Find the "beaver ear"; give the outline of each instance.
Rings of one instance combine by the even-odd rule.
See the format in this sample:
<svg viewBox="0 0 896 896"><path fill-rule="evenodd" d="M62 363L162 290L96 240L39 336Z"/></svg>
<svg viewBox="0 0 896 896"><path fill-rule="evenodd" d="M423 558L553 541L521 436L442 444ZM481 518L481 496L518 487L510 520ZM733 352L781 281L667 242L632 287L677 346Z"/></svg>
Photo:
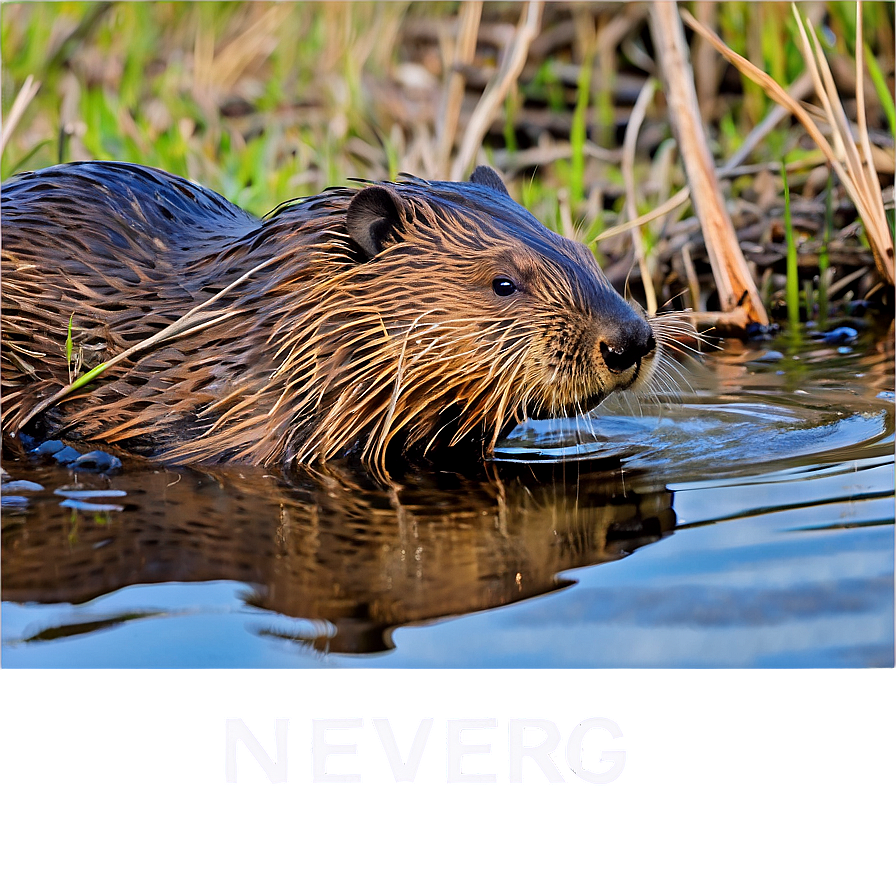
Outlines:
<svg viewBox="0 0 896 896"><path fill-rule="evenodd" d="M346 224L349 235L369 257L373 257L383 250L388 243L397 236L402 220L401 209L403 202L396 190L380 185L371 185L356 193L349 204L346 217Z"/></svg>
<svg viewBox="0 0 896 896"><path fill-rule="evenodd" d="M499 174L491 167L482 165L477 167L473 172L470 178L470 182L488 187L504 195L510 196Z"/></svg>

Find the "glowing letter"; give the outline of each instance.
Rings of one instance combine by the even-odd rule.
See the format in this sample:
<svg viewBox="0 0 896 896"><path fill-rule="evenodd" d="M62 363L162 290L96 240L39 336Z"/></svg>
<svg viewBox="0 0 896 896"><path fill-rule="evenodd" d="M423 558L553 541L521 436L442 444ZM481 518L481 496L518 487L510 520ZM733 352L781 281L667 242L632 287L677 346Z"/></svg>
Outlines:
<svg viewBox="0 0 896 896"><path fill-rule="evenodd" d="M423 716L414 729L406 758L402 751L392 720L387 716L370 716L374 731L394 784L416 784L420 774L427 748L436 724L436 716Z"/></svg>
<svg viewBox="0 0 896 896"><path fill-rule="evenodd" d="M445 719L445 784L498 784L498 772L465 772L463 766L465 756L491 756L494 751L494 744L490 741L463 741L464 730L486 731L498 727L498 716L486 716L482 718L469 718Z"/></svg>
<svg viewBox="0 0 896 896"><path fill-rule="evenodd" d="M289 767L290 763L289 742L289 727L292 720L289 716L275 716L271 725L271 746L274 748L270 751L242 716L225 716L221 734L222 759L221 769L226 787L236 787L242 779L242 764L240 760L240 746L244 749L255 762L267 782L273 787L284 787L289 784Z"/></svg>
<svg viewBox="0 0 896 896"><path fill-rule="evenodd" d="M311 784L364 784L364 773L357 769L350 771L330 771L327 767L327 760L332 756L357 756L360 752L360 745L357 740L332 742L327 739L327 731L361 731L364 727L364 716L350 716L349 718L311 719Z"/></svg>
<svg viewBox="0 0 896 896"><path fill-rule="evenodd" d="M628 763L628 751L625 746L625 733L618 721L610 716L588 716L575 723L566 738L566 763L573 774L581 781L594 787L606 787L617 782L625 773ZM585 740L590 735L598 739L598 744L619 741L614 750L598 745L597 755L599 761L592 769L585 766Z"/></svg>
<svg viewBox="0 0 896 896"><path fill-rule="evenodd" d="M563 740L563 733L555 720L536 716L528 716L522 719L508 718L507 723L507 779L510 784L523 784L523 760L530 759L549 784L567 784L565 779L550 754L559 747ZM526 743L526 731L541 731L541 740L533 744Z"/></svg>

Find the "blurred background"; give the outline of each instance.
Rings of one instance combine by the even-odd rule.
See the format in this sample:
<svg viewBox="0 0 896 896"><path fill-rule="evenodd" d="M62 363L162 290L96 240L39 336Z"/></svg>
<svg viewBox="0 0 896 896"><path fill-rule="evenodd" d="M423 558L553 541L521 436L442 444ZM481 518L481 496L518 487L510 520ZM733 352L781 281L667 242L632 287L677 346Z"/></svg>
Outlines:
<svg viewBox="0 0 896 896"><path fill-rule="evenodd" d="M160 167L199 182L258 215L281 202L357 178L388 179L405 172L428 178L464 177L475 164L487 161L502 172L514 196L551 228L590 243L614 282L642 295L629 232L602 237L627 219L622 145L638 96L657 74L646 3L100 3L4 3L2 7L2 106L4 117L3 176L74 159L120 159ZM788 115L753 145L744 143L775 105L702 40L688 32L699 100L717 165L730 164L726 184L732 218L772 313L783 304L784 257L780 165L787 161L804 266L818 265L817 243L831 224L845 254L843 274L868 263L850 203L837 191L826 219L825 200L829 171L817 149ZM699 2L682 5L783 86L797 82L805 68L791 6L785 3ZM657 293L667 306L714 301L705 250L689 201L641 228ZM892 209L894 5L875 1L863 6L867 63L866 105L878 169ZM630 158L638 215L660 206L686 183L660 88L646 105ZM855 3L800 3L800 12L818 28L848 116L855 121ZM689 277L705 294L682 299Z"/></svg>

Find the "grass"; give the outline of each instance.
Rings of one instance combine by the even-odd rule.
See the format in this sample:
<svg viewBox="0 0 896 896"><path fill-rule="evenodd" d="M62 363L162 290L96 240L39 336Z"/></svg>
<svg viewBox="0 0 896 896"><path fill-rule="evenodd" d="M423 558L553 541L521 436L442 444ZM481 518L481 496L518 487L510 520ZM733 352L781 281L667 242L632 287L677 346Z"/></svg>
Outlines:
<svg viewBox="0 0 896 896"><path fill-rule="evenodd" d="M69 377L70 384L74 378L72 367L72 359L73 347L72 328L74 312L72 312L68 324L65 345L65 354Z"/></svg>
<svg viewBox="0 0 896 896"><path fill-rule="evenodd" d="M824 327L827 321L828 311L828 291L831 270L830 266L829 247L833 230L833 174L829 170L827 186L825 193L825 218L824 229L819 249L819 270L817 296L817 310L819 327ZM812 313L811 307L808 313Z"/></svg>
<svg viewBox="0 0 896 896"><path fill-rule="evenodd" d="M857 125L853 125L847 117L827 58L812 22L804 17L794 5L793 10L807 65L823 108L821 119L830 133L824 133L813 117L765 72L721 42L687 13L683 14L687 22L713 44L739 70L797 118L827 160L854 203L864 226L866 237L874 255L875 264L882 279L892 287L894 283L894 250L891 229L888 223L878 175L874 164L864 102L864 77L863 56L861 51L855 62ZM863 52L861 17L857 15L856 46Z"/></svg>
<svg viewBox="0 0 896 896"><path fill-rule="evenodd" d="M791 197L787 175L786 166L782 163L782 169L784 204L784 223L787 252L786 283L786 302L790 327L795 331L798 327L800 318L799 305L799 291L797 251L791 212Z"/></svg>
<svg viewBox="0 0 896 896"><path fill-rule="evenodd" d="M352 151L353 140L375 145L382 136L372 126L359 88L362 70L380 74L385 60L375 41L360 36L387 30L401 19L403 5L374 6L239 4L116 4L110 7L76 3L4 5L2 15L4 96L30 72L41 82L40 94L30 107L0 164L3 178L26 167L41 167L78 157L115 158L156 166L204 183L259 214L286 197L315 193L330 183L372 173ZM285 48L301 46L303 53L289 53ZM239 104L252 111L239 116ZM353 52L346 52L342 42L351 43Z"/></svg>
<svg viewBox="0 0 896 896"><path fill-rule="evenodd" d="M459 9L447 3L64 3L5 3L0 9L4 121L29 75L41 86L4 140L0 176L76 158L116 158L160 167L202 183L258 215L283 201L357 178L393 178L403 171L438 178L437 111ZM588 241L627 219L619 153L624 125L634 100L629 84L650 75L647 31L639 7L547 6L540 36L555 39L550 52L532 48L527 66L504 100L484 140L486 156L517 173L508 179L511 192L548 226ZM804 66L797 28L788 7L732 1L718 6L716 24L722 39L786 84L796 78ZM653 101L639 136L635 160L636 208L641 213L656 207L684 185L680 162L666 151L671 136L662 100ZM697 71L698 80L718 80L720 94L707 119L719 162L730 156L773 103L743 75L738 87L719 59L716 71ZM893 130L893 4L865 3L862 42L868 46L871 126ZM494 4L484 7L477 57L466 76L482 87L502 62L502 42L520 20L520 4ZM857 37L854 4L830 3L826 9L827 51L836 72L853 65ZM785 151L792 159L799 133L787 126L751 154L753 164L773 166ZM662 256L670 234L689 214L687 205L653 223L646 233L653 255ZM601 264L624 266L630 255L630 235L600 241L595 251ZM671 254L659 279L668 285L662 303L681 290ZM753 202L751 177L731 182L730 200ZM516 168L512 161L525 152L534 160ZM801 190L807 179L791 178L790 190ZM579 37L559 39L563 27Z"/></svg>

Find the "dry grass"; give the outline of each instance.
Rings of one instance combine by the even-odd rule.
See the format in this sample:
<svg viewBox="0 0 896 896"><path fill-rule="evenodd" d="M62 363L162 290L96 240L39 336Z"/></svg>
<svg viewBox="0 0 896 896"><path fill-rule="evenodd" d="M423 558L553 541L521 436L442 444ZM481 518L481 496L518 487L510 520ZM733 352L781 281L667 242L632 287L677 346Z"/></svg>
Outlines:
<svg viewBox="0 0 896 896"><path fill-rule="evenodd" d="M893 234L885 213L880 180L872 154L865 107L864 84L864 43L862 29L861 3L857 3L856 20L856 104L858 124L854 126L847 117L832 74L815 29L803 17L794 5L793 10L799 30L806 61L817 95L823 105L823 118L831 135L830 139L822 132L812 115L771 77L728 47L714 34L683 10L681 17L741 71L761 86L771 98L786 108L800 121L830 164L839 180L845 187L863 222L878 271L889 284L894 284L894 255Z"/></svg>

